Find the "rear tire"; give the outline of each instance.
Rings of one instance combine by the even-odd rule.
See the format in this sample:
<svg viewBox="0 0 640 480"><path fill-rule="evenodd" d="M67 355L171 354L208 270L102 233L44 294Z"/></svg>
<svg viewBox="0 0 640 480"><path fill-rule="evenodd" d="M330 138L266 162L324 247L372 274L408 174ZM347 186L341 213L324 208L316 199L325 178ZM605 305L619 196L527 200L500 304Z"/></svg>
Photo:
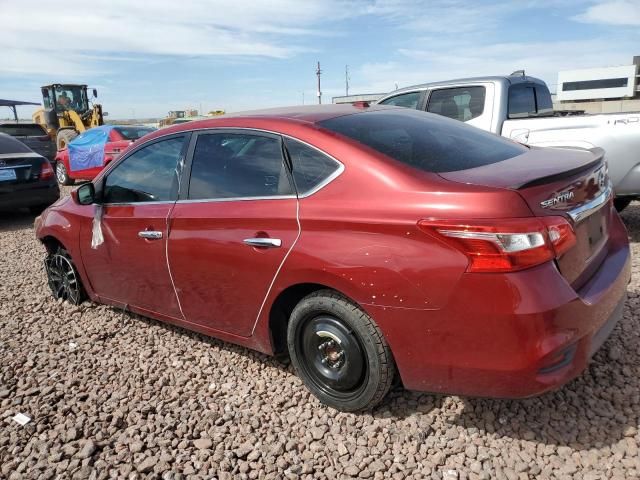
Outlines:
<svg viewBox="0 0 640 480"><path fill-rule="evenodd" d="M56 178L59 184L65 186L69 186L74 184L75 180L69 177L68 172L65 165L62 161L58 161L55 166L55 170Z"/></svg>
<svg viewBox="0 0 640 480"><path fill-rule="evenodd" d="M75 130L71 129L65 129L63 130L59 130L56 137L56 143L58 151L68 147L69 142L79 135Z"/></svg>
<svg viewBox="0 0 640 480"><path fill-rule="evenodd" d="M621 212L630 204L633 199L634 198L624 197L619 197L614 199L614 205L617 211Z"/></svg>
<svg viewBox="0 0 640 480"><path fill-rule="evenodd" d="M321 290L304 297L293 310L287 329L287 340L291 361L298 375L309 389L322 403L342 411L354 411L372 408L384 398L390 389L396 370L391 351L378 326L364 311L341 295L331 290Z"/></svg>
<svg viewBox="0 0 640 480"><path fill-rule="evenodd" d="M61 299L75 305L81 304L86 297L86 294L79 275L75 266L68 252L64 248L60 247L53 253L48 255L45 261L45 265L47 276L49 286L55 299Z"/></svg>

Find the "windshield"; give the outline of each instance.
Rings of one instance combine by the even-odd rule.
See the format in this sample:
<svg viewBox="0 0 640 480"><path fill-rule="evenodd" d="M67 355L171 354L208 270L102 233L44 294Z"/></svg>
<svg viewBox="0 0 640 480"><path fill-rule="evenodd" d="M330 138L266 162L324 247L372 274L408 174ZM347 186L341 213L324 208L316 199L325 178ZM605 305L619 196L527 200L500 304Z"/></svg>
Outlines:
<svg viewBox="0 0 640 480"><path fill-rule="evenodd" d="M115 127L114 129L122 136L124 140L137 140L147 134L156 130L152 127L136 126L127 126L125 127Z"/></svg>
<svg viewBox="0 0 640 480"><path fill-rule="evenodd" d="M72 110L83 113L88 110L88 101L86 93L86 87L78 85L56 85L54 88L54 92L56 104L56 111L61 112L67 110Z"/></svg>
<svg viewBox="0 0 640 480"><path fill-rule="evenodd" d="M499 162L520 155L528 150L523 146L455 120L448 119L437 115L403 108L381 110L343 116L319 122L321 127L345 136L369 147L393 159L418 169L429 172L448 172L468 169Z"/></svg>

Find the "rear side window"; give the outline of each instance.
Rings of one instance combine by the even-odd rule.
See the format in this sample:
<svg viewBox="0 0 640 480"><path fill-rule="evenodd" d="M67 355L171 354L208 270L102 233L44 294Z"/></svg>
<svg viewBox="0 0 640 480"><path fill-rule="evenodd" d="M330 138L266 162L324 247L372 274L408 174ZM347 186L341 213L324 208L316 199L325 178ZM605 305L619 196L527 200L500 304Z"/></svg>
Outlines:
<svg viewBox="0 0 640 480"><path fill-rule="evenodd" d="M184 142L184 136L159 141L143 147L131 154L115 167L106 177L104 189L104 203L126 203L172 201L177 199L178 187L178 180L177 168Z"/></svg>
<svg viewBox="0 0 640 480"><path fill-rule="evenodd" d="M537 116L553 115L553 106L550 93L547 87L543 85L535 85Z"/></svg>
<svg viewBox="0 0 640 480"><path fill-rule="evenodd" d="M380 104L398 106L410 108L417 110L422 93L423 92L411 92L409 93L401 94L387 99L380 102Z"/></svg>
<svg viewBox="0 0 640 480"><path fill-rule="evenodd" d="M292 194L293 190L283 159L281 142L277 138L252 134L221 133L199 134L193 154L188 199L212 199L266 197Z"/></svg>
<svg viewBox="0 0 640 480"><path fill-rule="evenodd" d="M339 168L340 166L337 162L317 150L302 143L291 139L286 139L285 142L288 152L291 158L293 175L298 194L303 195L309 193L331 177Z"/></svg>
<svg viewBox="0 0 640 480"><path fill-rule="evenodd" d="M430 95L427 108L428 112L435 113L450 118L461 121L467 121L482 115L484 109L485 97L485 87L481 86L473 86L469 87L465 87L442 89L434 90Z"/></svg>
<svg viewBox="0 0 640 480"><path fill-rule="evenodd" d="M23 153L32 153L31 149L21 142L8 135L0 133L0 154Z"/></svg>
<svg viewBox="0 0 640 480"><path fill-rule="evenodd" d="M533 86L526 84L517 84L509 87L508 110L508 114L509 118L522 118L531 116L535 116L536 112L535 95Z"/></svg>
<svg viewBox="0 0 640 480"><path fill-rule="evenodd" d="M6 124L4 125L0 125L0 132L5 133L12 136L46 136L47 134L46 130L42 126L38 125L30 124Z"/></svg>
<svg viewBox="0 0 640 480"><path fill-rule="evenodd" d="M467 125L423 112L397 109L386 111L373 111L334 118L320 122L320 126L356 141L397 161L426 172L449 172L473 168L498 162L517 156L527 151L526 147Z"/></svg>

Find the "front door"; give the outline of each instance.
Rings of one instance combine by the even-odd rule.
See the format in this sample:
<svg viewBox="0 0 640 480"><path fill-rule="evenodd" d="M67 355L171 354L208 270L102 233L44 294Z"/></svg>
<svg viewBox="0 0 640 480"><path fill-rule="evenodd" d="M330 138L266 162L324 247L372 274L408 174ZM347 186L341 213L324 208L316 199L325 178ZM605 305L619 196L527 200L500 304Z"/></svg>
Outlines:
<svg viewBox="0 0 640 480"><path fill-rule="evenodd" d="M283 161L281 137L251 131L200 132L192 141L195 145L190 163L191 173L186 199L178 201L172 213L168 250L169 262L186 321L225 332L243 336L251 335L260 309L276 275L298 236L297 199L291 184L289 173Z"/></svg>
<svg viewBox="0 0 640 480"><path fill-rule="evenodd" d="M101 228L104 240L96 249L91 247L92 232L90 223L81 232L82 253L88 276L94 290L99 296L111 301L178 318L182 317L169 272L166 253L168 231L167 222L178 195L179 173L185 142L185 135L179 135L144 145L122 160L105 176L103 190Z"/></svg>

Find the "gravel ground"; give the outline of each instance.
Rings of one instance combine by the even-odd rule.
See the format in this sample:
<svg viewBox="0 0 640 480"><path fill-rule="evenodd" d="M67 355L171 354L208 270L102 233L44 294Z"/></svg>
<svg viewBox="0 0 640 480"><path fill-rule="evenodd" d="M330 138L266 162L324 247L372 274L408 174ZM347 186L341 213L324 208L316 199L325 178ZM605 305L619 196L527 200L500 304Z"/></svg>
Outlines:
<svg viewBox="0 0 640 480"><path fill-rule="evenodd" d="M56 303L49 294L42 266L43 250L33 237L33 217L25 214L0 215L0 478L325 478L381 478L498 479L571 478L588 480L639 478L640 358L640 270L640 203L635 203L623 214L634 243L634 277L624 317L587 371L560 391L520 402L440 396L396 390L374 411L362 414L344 414L323 406L309 394L289 367L261 354L108 307L87 304L77 307ZM22 427L11 418L20 411L32 419Z"/></svg>

